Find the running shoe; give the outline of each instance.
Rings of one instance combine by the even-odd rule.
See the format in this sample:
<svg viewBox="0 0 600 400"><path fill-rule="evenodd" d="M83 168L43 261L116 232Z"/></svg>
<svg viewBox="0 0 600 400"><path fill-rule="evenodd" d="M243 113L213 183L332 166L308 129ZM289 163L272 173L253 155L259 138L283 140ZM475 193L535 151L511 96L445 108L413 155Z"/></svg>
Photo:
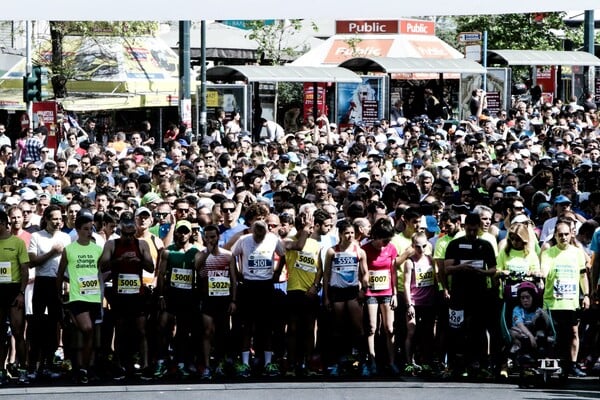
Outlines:
<svg viewBox="0 0 600 400"><path fill-rule="evenodd" d="M363 363L361 371L361 376L364 377L370 377L371 375L371 369L369 365Z"/></svg>
<svg viewBox="0 0 600 400"><path fill-rule="evenodd" d="M296 371L294 369L291 369L287 370L284 376L288 378L295 378L296 376Z"/></svg>
<svg viewBox="0 0 600 400"><path fill-rule="evenodd" d="M181 379L189 378L190 374L183 363L179 363L177 367L177 376Z"/></svg>
<svg viewBox="0 0 600 400"><path fill-rule="evenodd" d="M226 373L225 372L225 362L221 361L220 361L215 369L214 375L218 378L222 378L225 377Z"/></svg>
<svg viewBox="0 0 600 400"><path fill-rule="evenodd" d="M80 384L88 384L89 382L89 380L87 370L83 369L81 369L78 371L77 378L77 382Z"/></svg>
<svg viewBox="0 0 600 400"><path fill-rule="evenodd" d="M125 379L126 377L126 370L122 366L116 365L115 365L112 370L112 379L116 381L120 381Z"/></svg>
<svg viewBox="0 0 600 400"><path fill-rule="evenodd" d="M162 362L158 362L155 369L153 374L154 378L160 379L160 378L164 377L167 372L167 368L166 363Z"/></svg>
<svg viewBox="0 0 600 400"><path fill-rule="evenodd" d="M339 368L338 364L334 364L328 368L329 376L334 377L338 377L339 375Z"/></svg>
<svg viewBox="0 0 600 400"><path fill-rule="evenodd" d="M206 380L204 381L211 380L212 380L212 375L211 371L209 367L206 367L203 371L201 375L201 380Z"/></svg>
<svg viewBox="0 0 600 400"><path fill-rule="evenodd" d="M264 370L264 375L271 377L276 377L280 375L280 371L278 365L275 363L269 363L265 365Z"/></svg>
<svg viewBox="0 0 600 400"><path fill-rule="evenodd" d="M416 364L412 363L406 365L404 371L405 374L411 376L417 376L417 375L420 371L420 369Z"/></svg>
<svg viewBox="0 0 600 400"><path fill-rule="evenodd" d="M146 367L141 370L140 379L147 381L153 380L155 377L154 378L155 369L154 371L150 366Z"/></svg>
<svg viewBox="0 0 600 400"><path fill-rule="evenodd" d="M251 374L251 369L249 365L247 364L241 363L236 366L236 375L241 378L249 378Z"/></svg>
<svg viewBox="0 0 600 400"><path fill-rule="evenodd" d="M24 369L19 369L18 372L18 384L29 384L30 382L29 380L27 371Z"/></svg>

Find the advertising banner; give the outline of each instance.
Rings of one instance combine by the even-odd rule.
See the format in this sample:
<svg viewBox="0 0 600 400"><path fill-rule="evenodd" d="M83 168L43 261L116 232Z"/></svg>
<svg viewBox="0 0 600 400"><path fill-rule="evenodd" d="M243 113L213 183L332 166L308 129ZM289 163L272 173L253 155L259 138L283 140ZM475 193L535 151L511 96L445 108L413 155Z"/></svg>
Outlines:
<svg viewBox="0 0 600 400"><path fill-rule="evenodd" d="M380 104L383 104L383 91L384 77L377 77L369 76L363 78L363 83L339 83L337 86L337 112L336 119L340 127L344 127L363 124L366 126L372 125L374 122L383 118L383 110Z"/></svg>
<svg viewBox="0 0 600 400"><path fill-rule="evenodd" d="M314 87L313 83L304 83L304 88L303 111L304 121L309 116L313 116L313 107L315 99L313 92L314 91ZM326 102L326 83L317 83L317 94L316 101L317 111L318 115L322 114L327 115Z"/></svg>

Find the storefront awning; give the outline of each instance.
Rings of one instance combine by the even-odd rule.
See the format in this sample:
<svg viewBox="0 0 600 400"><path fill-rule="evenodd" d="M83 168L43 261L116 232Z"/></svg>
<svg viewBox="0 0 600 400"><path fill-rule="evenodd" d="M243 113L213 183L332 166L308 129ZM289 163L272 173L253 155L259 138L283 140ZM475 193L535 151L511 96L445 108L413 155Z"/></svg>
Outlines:
<svg viewBox="0 0 600 400"><path fill-rule="evenodd" d="M300 67L287 65L285 66L218 66L207 69L207 80L214 82L233 82L237 81L258 82L354 82L358 83L362 82L361 78L353 72L345 68L333 67Z"/></svg>
<svg viewBox="0 0 600 400"><path fill-rule="evenodd" d="M555 51L533 50L488 50L488 65L492 65L496 64L503 65L522 65L549 66L554 65L577 66L600 66L600 59L592 54L581 51Z"/></svg>
<svg viewBox="0 0 600 400"><path fill-rule="evenodd" d="M101 110L114 110L129 109L151 107L166 107L171 105L177 99L177 95L173 96L168 95L156 94L117 95L113 96L103 93L96 93L98 94L79 97L74 96L61 99L60 102L64 110L69 111L83 112Z"/></svg>
<svg viewBox="0 0 600 400"><path fill-rule="evenodd" d="M474 61L462 58L460 59L440 59L418 58L373 57L375 58L354 58L341 63L340 67L347 68L361 74L366 74L370 72L381 72L393 74L398 73L460 73L483 74L486 72L485 68Z"/></svg>
<svg viewBox="0 0 600 400"><path fill-rule="evenodd" d="M464 55L434 35L403 34L382 34L374 35L364 34L360 35L336 34L320 45L314 48L291 63L295 66L314 66L318 65L329 66L334 66L355 57L425 58L430 59L449 59L464 58Z"/></svg>

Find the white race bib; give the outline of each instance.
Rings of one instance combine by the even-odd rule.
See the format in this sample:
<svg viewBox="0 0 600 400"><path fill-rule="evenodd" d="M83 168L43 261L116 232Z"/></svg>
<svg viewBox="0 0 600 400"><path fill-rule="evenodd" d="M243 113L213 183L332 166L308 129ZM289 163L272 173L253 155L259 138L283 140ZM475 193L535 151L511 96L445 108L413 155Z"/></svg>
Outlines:
<svg viewBox="0 0 600 400"><path fill-rule="evenodd" d="M371 290L376 291L383 290L387 290L390 288L391 284L390 271L386 269L387 270L369 270L369 286Z"/></svg>
<svg viewBox="0 0 600 400"><path fill-rule="evenodd" d="M141 283L140 276L136 274L118 274L117 293L120 294L140 294Z"/></svg>
<svg viewBox="0 0 600 400"><path fill-rule="evenodd" d="M12 282L12 267L10 262L8 261L3 261L5 262L0 262L0 283L8 283Z"/></svg>
<svg viewBox="0 0 600 400"><path fill-rule="evenodd" d="M192 284L193 272L191 269L187 269L173 268L171 273L171 277L170 282L172 287L180 289L191 290L192 288Z"/></svg>
<svg viewBox="0 0 600 400"><path fill-rule="evenodd" d="M449 324L450 328L454 328L456 329L461 328L464 322L464 310L455 310L449 309Z"/></svg>
<svg viewBox="0 0 600 400"><path fill-rule="evenodd" d="M78 278L79 286L79 293L81 296L96 295L100 293L100 283L97 275L91 275L87 276L83 276Z"/></svg>

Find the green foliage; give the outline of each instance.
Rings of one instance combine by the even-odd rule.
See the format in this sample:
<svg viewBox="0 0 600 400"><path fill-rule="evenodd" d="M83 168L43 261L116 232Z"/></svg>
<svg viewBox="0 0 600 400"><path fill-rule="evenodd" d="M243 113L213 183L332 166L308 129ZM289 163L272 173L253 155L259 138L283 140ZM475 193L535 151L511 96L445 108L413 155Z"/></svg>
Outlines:
<svg viewBox="0 0 600 400"><path fill-rule="evenodd" d="M296 103L302 103L303 97L303 83L299 82L279 82L278 85L278 103L282 108L286 108L286 106Z"/></svg>
<svg viewBox="0 0 600 400"><path fill-rule="evenodd" d="M118 36L125 37L151 35L158 31L159 23L154 21L53 21L53 26L64 36L68 35L97 36Z"/></svg>
<svg viewBox="0 0 600 400"><path fill-rule="evenodd" d="M288 19L286 20L276 20L273 24L268 24L263 20L252 20L246 21L246 28L249 29L248 38L255 41L258 45L257 51L258 55L257 61L261 64L281 65L286 61L293 59L307 52L309 48L307 44L289 45L290 39L300 31L302 27L302 19ZM318 31L316 26L313 22L311 26L313 30Z"/></svg>
<svg viewBox="0 0 600 400"><path fill-rule="evenodd" d="M553 30L564 30L568 38L575 38L577 33L567 28L563 21L564 13L544 13L543 17L539 14L516 14L494 15L461 16L456 18L457 28L456 32L487 31L488 35L488 49L543 50L561 50L563 44L561 38L554 34Z"/></svg>

